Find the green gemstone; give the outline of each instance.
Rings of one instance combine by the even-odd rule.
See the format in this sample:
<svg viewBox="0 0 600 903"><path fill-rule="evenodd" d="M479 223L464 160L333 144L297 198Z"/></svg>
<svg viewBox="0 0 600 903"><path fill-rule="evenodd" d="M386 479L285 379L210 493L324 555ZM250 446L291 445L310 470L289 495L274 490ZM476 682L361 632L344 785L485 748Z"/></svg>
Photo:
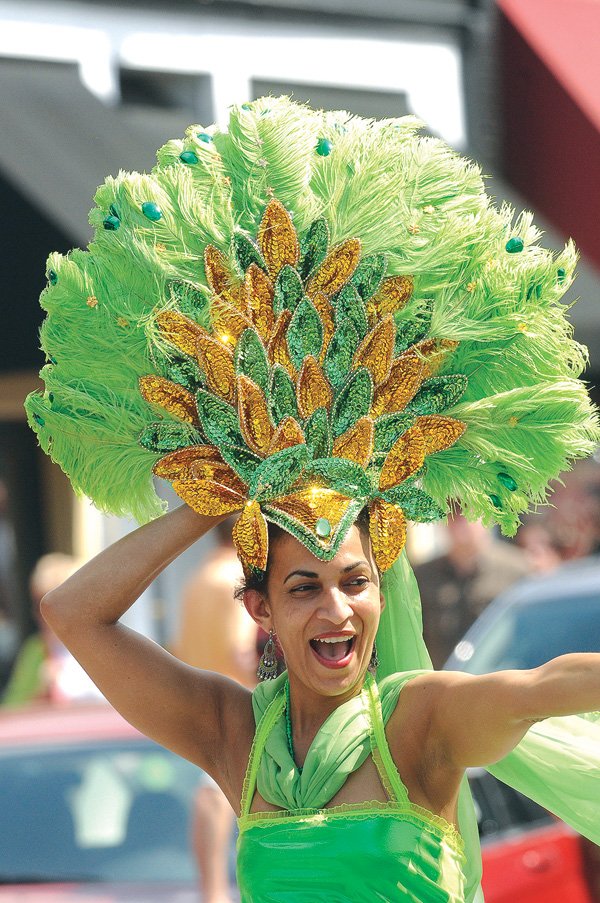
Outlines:
<svg viewBox="0 0 600 903"><path fill-rule="evenodd" d="M500 498L495 494L491 493L490 492L489 497L494 507L500 510L502 509L502 502Z"/></svg>
<svg viewBox="0 0 600 903"><path fill-rule="evenodd" d="M33 413L33 417L35 421L39 426L43 428L45 426L45 422L43 418L37 413Z"/></svg>
<svg viewBox="0 0 600 903"><path fill-rule="evenodd" d="M120 217L119 212L115 205L111 204L109 208L109 214L118 218Z"/></svg>
<svg viewBox="0 0 600 903"><path fill-rule="evenodd" d="M56 285L58 281L58 275L54 270L50 270L48 274L48 279L51 285Z"/></svg>
<svg viewBox="0 0 600 903"><path fill-rule="evenodd" d="M560 283L564 282L566 275L566 271L563 267L559 267L557 271L557 276L559 283Z"/></svg>
<svg viewBox="0 0 600 903"><path fill-rule="evenodd" d="M121 224L120 219L114 215L110 215L104 219L103 224L105 230L110 231L114 231L118 230Z"/></svg>
<svg viewBox="0 0 600 903"><path fill-rule="evenodd" d="M246 111L248 111L252 109L251 104L249 103L243 103L241 106L242 109Z"/></svg>
<svg viewBox="0 0 600 903"><path fill-rule="evenodd" d="M505 248L508 253L518 253L522 251L524 247L524 242L522 238L518 237L512 237L506 244Z"/></svg>
<svg viewBox="0 0 600 903"><path fill-rule="evenodd" d="M213 141L212 136L205 132L198 132L197 135L198 139L203 142L208 144L212 142Z"/></svg>
<svg viewBox="0 0 600 903"><path fill-rule="evenodd" d="M330 521L324 517L320 517L317 521L315 527L315 532L319 538L326 539L330 537L332 532L332 527Z"/></svg>
<svg viewBox="0 0 600 903"><path fill-rule="evenodd" d="M48 395L48 399L50 404L52 405L54 401L54 395L51 391Z"/></svg>
<svg viewBox="0 0 600 903"><path fill-rule="evenodd" d="M180 156L180 160L184 163L189 165L193 165L198 163L198 158L196 154L192 151L187 151L181 152Z"/></svg>
<svg viewBox="0 0 600 903"><path fill-rule="evenodd" d="M504 472L501 472L497 474L498 481L507 489L512 492L515 492L518 488L516 481L508 474Z"/></svg>
<svg viewBox="0 0 600 903"><path fill-rule="evenodd" d="M156 203L151 201L147 201L142 204L142 213L150 220L155 222L162 218L162 212L159 207Z"/></svg>
<svg viewBox="0 0 600 903"><path fill-rule="evenodd" d="M316 152L321 156L330 156L332 149L332 143L327 138L322 137L318 139L317 144L315 148Z"/></svg>

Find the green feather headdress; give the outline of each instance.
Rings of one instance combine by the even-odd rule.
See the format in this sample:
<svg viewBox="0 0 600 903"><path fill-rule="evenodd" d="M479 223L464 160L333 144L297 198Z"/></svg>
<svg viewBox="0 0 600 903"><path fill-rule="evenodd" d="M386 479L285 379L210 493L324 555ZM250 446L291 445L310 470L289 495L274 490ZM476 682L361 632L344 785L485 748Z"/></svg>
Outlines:
<svg viewBox="0 0 600 903"><path fill-rule="evenodd" d="M266 98L232 109L227 130L190 126L184 139L163 146L152 174L122 173L99 188L90 218L96 234L87 251L51 255L41 304L48 313L40 334L48 362L41 372L47 391L27 397L27 414L43 448L100 509L144 521L162 512L151 474L171 480L176 492L199 513L241 512L233 533L244 566L264 569L268 554L267 520L279 524L324 560L332 558L360 510L367 506L375 556L382 571L393 563L405 543L406 521L435 521L458 503L467 516L515 533L520 513L546 499L549 484L574 458L591 454L600 438L598 419L579 376L586 364L586 349L575 342L560 299L572 281L576 253L571 242L558 255L542 248L529 213L516 218L509 206L495 207L485 192L479 169L436 139L420 136L414 118L369 121L341 112L314 111L284 98Z"/></svg>

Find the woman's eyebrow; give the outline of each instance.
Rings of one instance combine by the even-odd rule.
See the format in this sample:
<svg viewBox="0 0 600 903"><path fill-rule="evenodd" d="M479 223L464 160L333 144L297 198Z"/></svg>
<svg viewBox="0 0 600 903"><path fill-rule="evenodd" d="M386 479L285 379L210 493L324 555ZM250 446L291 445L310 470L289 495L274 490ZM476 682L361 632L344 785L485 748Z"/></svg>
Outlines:
<svg viewBox="0 0 600 903"><path fill-rule="evenodd" d="M284 583L294 575L302 576L315 579L318 579L319 575L317 573L304 570L296 570L287 575L283 582ZM360 560L343 568L342 573L348 572L358 567L363 564L369 566L367 560Z"/></svg>

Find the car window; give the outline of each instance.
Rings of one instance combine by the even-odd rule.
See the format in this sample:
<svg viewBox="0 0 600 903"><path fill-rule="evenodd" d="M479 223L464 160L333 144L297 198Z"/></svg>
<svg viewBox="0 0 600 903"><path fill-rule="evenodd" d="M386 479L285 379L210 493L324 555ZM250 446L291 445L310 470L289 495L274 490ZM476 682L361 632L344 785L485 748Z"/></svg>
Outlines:
<svg viewBox="0 0 600 903"><path fill-rule="evenodd" d="M566 595L562 598L532 603L520 602L501 610L496 618L487 620L486 629L467 637L457 647L454 654L459 663L451 665L476 674L508 669L525 669L534 668L559 655L571 652L600 652L600 594L596 596L573 597Z"/></svg>
<svg viewBox="0 0 600 903"><path fill-rule="evenodd" d="M474 801L480 837L483 840L498 840L498 836L514 830L538 827L552 822L552 816L536 803L512 788L499 781L483 769L473 769L468 772L469 781Z"/></svg>
<svg viewBox="0 0 600 903"><path fill-rule="evenodd" d="M165 881L195 881L195 864L190 845L191 806L203 774L196 767L148 741L28 750L0 754L0 882L26 880Z"/></svg>

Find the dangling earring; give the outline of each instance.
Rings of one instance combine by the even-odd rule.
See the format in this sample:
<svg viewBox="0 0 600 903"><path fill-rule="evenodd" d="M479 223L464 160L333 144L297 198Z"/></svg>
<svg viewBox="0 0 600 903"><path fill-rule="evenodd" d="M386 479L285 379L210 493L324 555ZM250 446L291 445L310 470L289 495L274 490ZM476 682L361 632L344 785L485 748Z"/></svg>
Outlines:
<svg viewBox="0 0 600 903"><path fill-rule="evenodd" d="M269 636L264 648L257 670L257 677L261 680L269 680L277 678L278 666L274 636L274 632L270 628Z"/></svg>
<svg viewBox="0 0 600 903"><path fill-rule="evenodd" d="M379 665L379 661L377 653L376 645L375 640L373 644L372 652L368 667L368 669L374 676L376 673L376 671Z"/></svg>

